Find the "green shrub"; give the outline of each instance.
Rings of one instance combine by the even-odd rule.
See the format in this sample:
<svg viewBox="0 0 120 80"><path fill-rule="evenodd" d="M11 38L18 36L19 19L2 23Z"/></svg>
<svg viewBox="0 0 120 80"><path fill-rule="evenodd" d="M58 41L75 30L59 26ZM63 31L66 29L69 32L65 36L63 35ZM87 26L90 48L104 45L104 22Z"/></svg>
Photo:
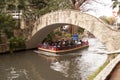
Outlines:
<svg viewBox="0 0 120 80"><path fill-rule="evenodd" d="M10 50L14 50L22 48L22 49L25 48L25 39L21 37L12 37L9 39L10 45L9 43Z"/></svg>

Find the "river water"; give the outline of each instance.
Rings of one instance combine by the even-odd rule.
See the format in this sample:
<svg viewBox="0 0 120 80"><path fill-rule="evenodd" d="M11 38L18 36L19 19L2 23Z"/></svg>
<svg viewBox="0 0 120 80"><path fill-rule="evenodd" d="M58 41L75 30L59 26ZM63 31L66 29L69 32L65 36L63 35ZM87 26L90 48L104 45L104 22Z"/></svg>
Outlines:
<svg viewBox="0 0 120 80"><path fill-rule="evenodd" d="M90 38L92 39L88 39L90 46L86 49L81 50L73 52L69 54L63 55L65 56L60 56L50 57L36 53L32 50L29 51L19 52L11 54L4 54L0 55L0 80L87 80L87 77L91 74L105 62L107 58L107 54L104 54L101 52L106 51L105 47L99 42L100 41L94 38Z"/></svg>

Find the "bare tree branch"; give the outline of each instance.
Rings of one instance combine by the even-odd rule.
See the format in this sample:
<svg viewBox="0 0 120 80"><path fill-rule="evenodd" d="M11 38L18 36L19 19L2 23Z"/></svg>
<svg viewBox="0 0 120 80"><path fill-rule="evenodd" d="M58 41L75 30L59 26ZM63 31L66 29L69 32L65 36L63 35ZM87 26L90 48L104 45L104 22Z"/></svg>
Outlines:
<svg viewBox="0 0 120 80"><path fill-rule="evenodd" d="M74 5L74 9L81 10L82 10L86 7L83 7L88 4L91 5L92 5L93 2L96 3L100 4L104 6L108 5L107 4L103 2L102 2L99 0L71 0L72 4ZM84 11L86 11L85 9ZM90 9L89 8L89 10L90 10ZM87 11L88 11L88 10L87 9Z"/></svg>

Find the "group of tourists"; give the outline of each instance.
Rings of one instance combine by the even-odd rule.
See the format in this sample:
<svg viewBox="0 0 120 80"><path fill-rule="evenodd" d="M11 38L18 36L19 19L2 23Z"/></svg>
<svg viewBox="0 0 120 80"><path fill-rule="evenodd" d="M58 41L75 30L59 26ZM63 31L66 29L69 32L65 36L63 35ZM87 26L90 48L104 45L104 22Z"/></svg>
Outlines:
<svg viewBox="0 0 120 80"><path fill-rule="evenodd" d="M63 39L59 40L52 42L54 41L45 41L43 42L41 47L45 48L52 47L61 48L70 47L78 45L80 45L85 44L83 43L85 42L80 39L78 39L78 34L76 33L69 39Z"/></svg>
<svg viewBox="0 0 120 80"><path fill-rule="evenodd" d="M54 42L50 41L46 42L43 43L43 46L48 46L61 47L66 47L75 45L83 43L82 42L82 40L78 41L76 41L72 39L67 40L63 39L61 40L59 40Z"/></svg>

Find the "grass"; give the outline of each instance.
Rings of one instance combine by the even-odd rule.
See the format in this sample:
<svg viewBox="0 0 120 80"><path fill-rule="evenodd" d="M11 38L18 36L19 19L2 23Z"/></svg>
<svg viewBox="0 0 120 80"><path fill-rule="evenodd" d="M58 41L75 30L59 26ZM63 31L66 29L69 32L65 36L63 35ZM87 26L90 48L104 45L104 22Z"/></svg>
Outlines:
<svg viewBox="0 0 120 80"><path fill-rule="evenodd" d="M104 69L109 62L107 60L103 65L98 68L95 72L88 77L88 80L93 80L101 71L102 70Z"/></svg>

